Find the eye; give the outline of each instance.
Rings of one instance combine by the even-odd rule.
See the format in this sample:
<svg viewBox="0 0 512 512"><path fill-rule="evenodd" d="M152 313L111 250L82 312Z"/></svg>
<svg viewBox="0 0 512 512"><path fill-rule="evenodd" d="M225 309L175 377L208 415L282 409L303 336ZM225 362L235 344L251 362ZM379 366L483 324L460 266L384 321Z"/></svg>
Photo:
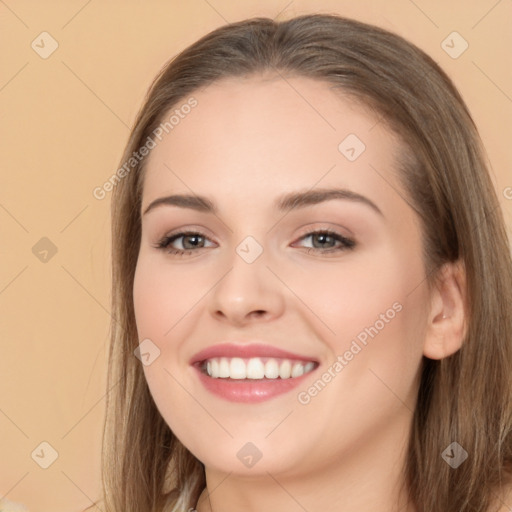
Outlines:
<svg viewBox="0 0 512 512"><path fill-rule="evenodd" d="M316 230L308 233L300 238L300 240L310 239L313 246L311 247L306 247L306 252L309 253L313 252L317 253L328 253L339 252L353 249L356 245L355 241L351 240L332 230L323 229L321 230Z"/></svg>
<svg viewBox="0 0 512 512"><path fill-rule="evenodd" d="M159 249L166 250L171 254L180 256L188 254L189 255L197 249L206 248L205 243L208 239L203 233L191 231L186 232L181 232L163 237L156 245L155 247ZM177 248L172 246L175 242L181 240L178 244L182 246L182 248Z"/></svg>
<svg viewBox="0 0 512 512"><path fill-rule="evenodd" d="M211 242L207 236L200 232L191 231L177 233L163 237L155 246L157 249L165 250L170 254L181 256L190 255L200 249L211 247L206 245L207 242ZM349 239L334 231L325 229L308 232L299 239L304 240L311 239L313 247L305 247L307 253L335 253L347 250L353 249L356 244L353 240ZM175 247L176 243L182 247Z"/></svg>

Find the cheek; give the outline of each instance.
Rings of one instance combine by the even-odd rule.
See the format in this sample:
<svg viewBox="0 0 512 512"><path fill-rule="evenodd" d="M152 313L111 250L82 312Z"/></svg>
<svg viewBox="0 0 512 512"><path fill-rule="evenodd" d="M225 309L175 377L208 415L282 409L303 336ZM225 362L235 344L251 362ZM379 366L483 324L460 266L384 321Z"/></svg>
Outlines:
<svg viewBox="0 0 512 512"><path fill-rule="evenodd" d="M391 324L406 329L408 323L404 321L404 317L409 315L417 319L422 316L422 310L425 300L421 285L424 279L423 263L418 255L386 247L379 251L348 255L346 259L325 263L309 262L301 267L291 266L281 268L280 276L284 282L288 283L310 311L309 316L317 318L316 323L321 326L321 334L328 338L339 341L333 345L338 350L344 348L344 342L351 340L361 334L362 339L369 328L375 325L379 332L388 331Z"/></svg>
<svg viewBox="0 0 512 512"><path fill-rule="evenodd" d="M142 258L137 265L134 280L134 305L137 328L140 337L145 337L163 340L171 336L181 321L185 319L204 296L206 288L213 286L214 280L208 278L208 274L200 271L193 273L180 269L180 265L164 265L149 258Z"/></svg>
<svg viewBox="0 0 512 512"><path fill-rule="evenodd" d="M176 265L172 270L169 265L165 266L142 254L139 258L135 273L133 290L135 317L139 340L149 338L160 350L159 356L149 365L143 367L145 379L156 406L162 416L178 438L187 440L187 434L190 427L190 421L205 421L200 410L190 407L190 394L185 390L190 387L186 380L187 376L183 373L184 359L182 348L190 332L190 319L193 312L193 307L204 293L197 282L191 282L190 276L179 270ZM183 415L175 412L188 410L187 421L183 421ZM208 426L214 429L214 424Z"/></svg>
<svg viewBox="0 0 512 512"><path fill-rule="evenodd" d="M388 403L387 399L394 400L392 391L405 398L415 396L415 379L422 356L427 295L425 291L423 262L417 254L388 249L330 265L316 266L314 270L293 276L290 269L282 281L289 282L295 279L293 288L299 297L303 297L310 311L309 316L327 346L329 359L326 363L339 378L334 379L332 400L341 396L347 403L359 400L363 397L373 403ZM338 374L333 366L340 356L343 368Z"/></svg>
<svg viewBox="0 0 512 512"><path fill-rule="evenodd" d="M340 266L338 271L316 272L314 280L303 280L295 289L300 296L308 297L308 305L322 320L320 328L325 344L329 346L330 359L325 362L324 373L318 375L301 388L299 400L309 417L325 418L329 435L324 431L317 432L319 438L331 439L341 424L348 447L378 436L378 432L395 421L397 417L409 417L415 407L418 371L421 363L426 295L421 261L411 259L407 262L397 256L369 259L362 264L352 265L347 272ZM330 332L325 325L335 332Z"/></svg>

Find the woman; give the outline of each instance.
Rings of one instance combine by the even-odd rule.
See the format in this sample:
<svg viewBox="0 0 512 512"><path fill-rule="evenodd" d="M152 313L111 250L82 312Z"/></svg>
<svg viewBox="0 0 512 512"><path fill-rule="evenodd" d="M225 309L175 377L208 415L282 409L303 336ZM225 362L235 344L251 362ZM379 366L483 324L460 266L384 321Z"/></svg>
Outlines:
<svg viewBox="0 0 512 512"><path fill-rule="evenodd" d="M120 166L113 196L113 316L108 401L103 450L106 511L157 511L308 510L454 512L509 510L512 504L508 491L511 459L512 267L504 224L476 128L458 91L430 57L403 39L379 28L332 15L308 15L281 22L260 18L222 26L188 48L169 63L155 81L138 116Z"/></svg>

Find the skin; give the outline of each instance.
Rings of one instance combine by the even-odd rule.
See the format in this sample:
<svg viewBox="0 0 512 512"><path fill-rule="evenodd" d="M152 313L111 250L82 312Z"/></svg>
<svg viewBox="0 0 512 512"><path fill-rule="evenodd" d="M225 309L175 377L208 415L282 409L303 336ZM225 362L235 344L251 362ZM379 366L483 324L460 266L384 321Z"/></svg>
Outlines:
<svg viewBox="0 0 512 512"><path fill-rule="evenodd" d="M141 212L155 199L173 193L206 195L219 207L217 215L174 206L157 206L142 216L142 236L134 283L134 302L139 340L150 338L161 350L160 356L143 370L159 412L182 443L206 466L207 487L196 507L199 512L216 512L276 510L291 512L415 511L401 490L403 465L418 385L421 357L444 358L459 349L464 333L464 280L460 265L444 266L439 287L429 293L421 250L421 225L398 181L396 157L403 149L397 137L369 111L324 83L301 77L256 76L221 80L194 94L198 104L150 153L145 176ZM206 391L188 362L201 349L225 341L245 343L255 340L316 358L321 364L298 389L259 404L231 403ZM403 307L306 406L297 400L298 393L307 389L348 350L358 333L371 326L397 302ZM274 203L283 193L330 187L346 188L365 196L378 206L382 215L361 202L335 199L285 213L275 210ZM167 250L192 246L198 239L179 238L165 251L154 246L166 235L194 229L206 234L192 254L176 257ZM340 243L313 238L307 234L319 228L333 230L357 243L354 248L328 253ZM357 134L367 149L352 163L337 148L347 134ZM256 239L264 252L250 265L236 253L237 246L249 235ZM249 469L235 455L249 441L257 446L263 457Z"/></svg>

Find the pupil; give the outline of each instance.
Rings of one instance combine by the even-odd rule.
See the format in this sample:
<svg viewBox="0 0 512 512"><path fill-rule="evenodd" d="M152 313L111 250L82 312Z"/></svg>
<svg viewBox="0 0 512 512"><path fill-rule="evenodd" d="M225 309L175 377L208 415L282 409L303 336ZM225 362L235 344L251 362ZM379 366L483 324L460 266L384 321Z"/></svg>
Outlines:
<svg viewBox="0 0 512 512"><path fill-rule="evenodd" d="M189 235L186 237L184 237L184 244L183 244L186 249L187 243L186 244L187 239L192 239L196 241L191 244L193 248L198 246L197 240L203 237L196 235Z"/></svg>
<svg viewBox="0 0 512 512"><path fill-rule="evenodd" d="M324 244L329 241L330 238L332 241L332 237L330 235L324 234L318 234L315 236L317 236L320 243L320 244Z"/></svg>

